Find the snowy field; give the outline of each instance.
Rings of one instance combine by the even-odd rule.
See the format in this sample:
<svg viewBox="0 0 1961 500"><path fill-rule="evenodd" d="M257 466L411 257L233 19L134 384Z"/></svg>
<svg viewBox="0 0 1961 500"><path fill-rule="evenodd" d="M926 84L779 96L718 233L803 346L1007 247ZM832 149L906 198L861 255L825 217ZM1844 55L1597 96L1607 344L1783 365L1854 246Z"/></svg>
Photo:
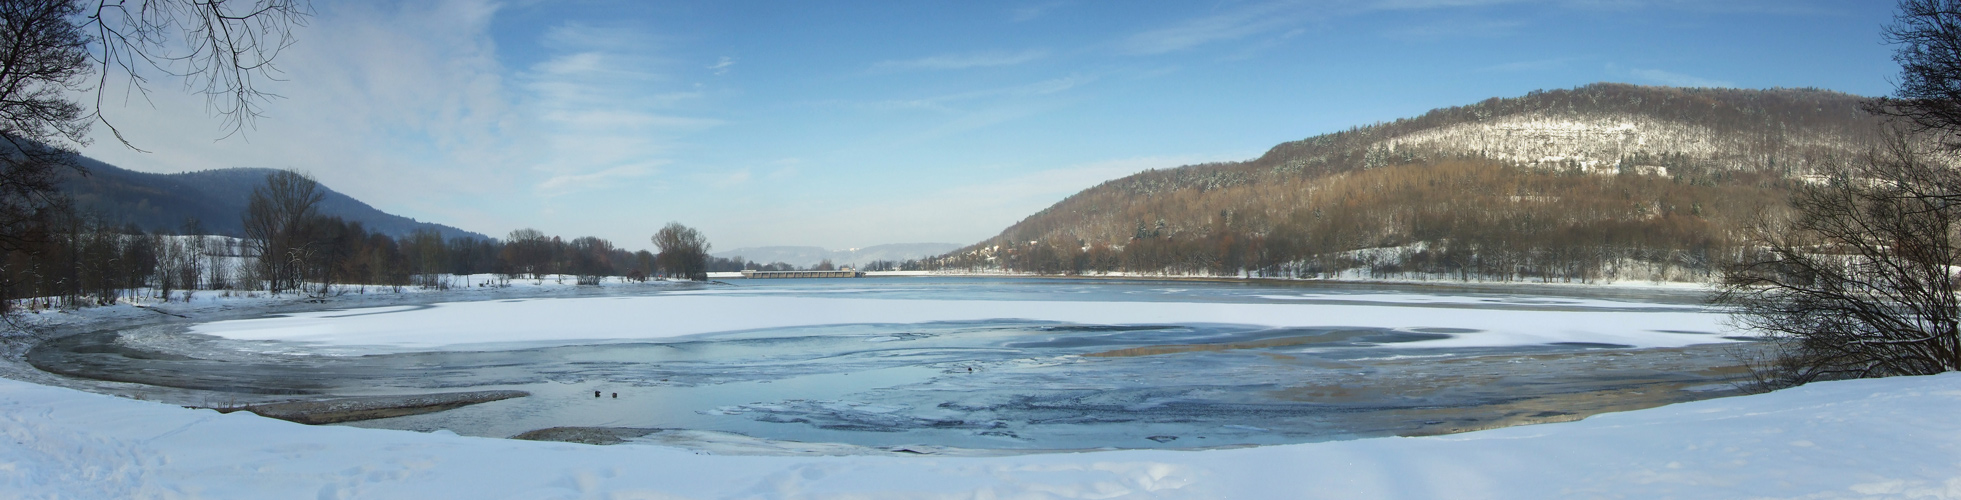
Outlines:
<svg viewBox="0 0 1961 500"><path fill-rule="evenodd" d="M1560 423L1424 438L1390 438L1204 451L1119 451L988 457L792 457L700 455L679 449L638 445L601 447L340 427L310 427L244 414L228 415L4 380L0 387L0 496L19 498L1225 498L1808 498L1961 498L1961 428L1951 416L1961 413L1961 373L1937 376L1821 383L1765 395L1710 400Z"/></svg>

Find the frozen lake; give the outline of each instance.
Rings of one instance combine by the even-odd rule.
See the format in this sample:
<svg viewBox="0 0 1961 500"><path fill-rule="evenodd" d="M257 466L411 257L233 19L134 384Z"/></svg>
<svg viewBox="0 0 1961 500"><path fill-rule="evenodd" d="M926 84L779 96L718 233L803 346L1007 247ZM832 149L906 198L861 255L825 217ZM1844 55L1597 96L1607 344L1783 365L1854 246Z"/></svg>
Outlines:
<svg viewBox="0 0 1961 500"><path fill-rule="evenodd" d="M462 302L322 311L188 325L176 324L78 335L44 344L28 355L35 365L58 373L228 394L256 402L279 394L321 398L514 388L534 395L437 413L359 422L350 425L502 437L550 427L663 428L640 439L720 450L738 441L753 450L810 450L793 443L835 443L888 449L934 447L992 450L1221 447L1440 433L1543 421L1726 395L1739 374L1733 354L1752 345L1727 336L1720 314L1704 307L1695 291L1576 287L1476 287L1006 278L870 278L821 280L731 280L730 285L625 292L591 297Z"/></svg>

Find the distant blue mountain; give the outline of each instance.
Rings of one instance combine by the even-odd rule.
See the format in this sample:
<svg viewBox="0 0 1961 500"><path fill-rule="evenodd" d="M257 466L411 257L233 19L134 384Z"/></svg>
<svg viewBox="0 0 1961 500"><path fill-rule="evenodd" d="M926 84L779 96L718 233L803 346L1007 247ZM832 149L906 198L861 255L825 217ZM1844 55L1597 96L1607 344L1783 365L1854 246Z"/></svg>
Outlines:
<svg viewBox="0 0 1961 500"><path fill-rule="evenodd" d="M251 191L276 170L259 168L234 168L170 174L136 172L86 157L79 157L79 163L89 171L87 176L71 175L61 187L70 195L81 213L95 215L116 224L134 224L148 231L177 231L190 219L195 218L207 234L242 236L242 215ZM445 225L419 221L383 212L365 203L323 186L325 195L319 207L320 213L362 223L367 230L399 237L420 229L434 229L447 238L462 237L488 239L485 235Z"/></svg>

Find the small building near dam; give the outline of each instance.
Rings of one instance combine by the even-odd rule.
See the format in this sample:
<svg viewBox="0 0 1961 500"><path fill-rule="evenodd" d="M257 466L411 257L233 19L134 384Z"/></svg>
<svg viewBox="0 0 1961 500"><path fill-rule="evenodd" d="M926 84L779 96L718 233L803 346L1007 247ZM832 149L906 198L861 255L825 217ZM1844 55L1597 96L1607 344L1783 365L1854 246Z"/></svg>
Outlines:
<svg viewBox="0 0 1961 500"><path fill-rule="evenodd" d="M745 270L741 271L741 277L755 279L778 278L855 278L864 277L866 273L848 268L830 271L765 271Z"/></svg>

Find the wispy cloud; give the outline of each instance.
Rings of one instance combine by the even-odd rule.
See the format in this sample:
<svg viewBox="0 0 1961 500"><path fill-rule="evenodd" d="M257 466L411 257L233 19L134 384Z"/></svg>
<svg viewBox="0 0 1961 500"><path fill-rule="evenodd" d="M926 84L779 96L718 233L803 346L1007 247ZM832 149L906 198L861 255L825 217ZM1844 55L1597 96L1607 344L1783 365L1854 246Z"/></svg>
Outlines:
<svg viewBox="0 0 1961 500"><path fill-rule="evenodd" d="M655 53L660 44L646 38L642 31L621 27L600 27L568 23L554 27L545 34L546 46L557 53L521 74L522 88L530 92L529 107L533 111L544 152L532 167L545 177L535 185L535 193L548 198L586 191L631 185L623 182L648 176L668 163L681 134L722 125L722 120L688 116L678 110L705 97L699 86L684 86L659 68L675 66ZM724 57L710 70L725 71L734 65L733 58Z"/></svg>
<svg viewBox="0 0 1961 500"><path fill-rule="evenodd" d="M1522 61L1517 61L1487 66L1479 69L1479 71L1496 72L1517 72L1540 71L1558 68L1575 61L1580 58L1564 57L1565 58L1556 58Z"/></svg>
<svg viewBox="0 0 1961 500"><path fill-rule="evenodd" d="M1014 8L1009 11L1011 21L1016 22L1027 22L1044 16L1050 11L1067 4L1060 2L1050 2L1045 3Z"/></svg>
<svg viewBox="0 0 1961 500"><path fill-rule="evenodd" d="M722 56L716 64L706 67L711 70L718 76L726 74L735 64L734 59L728 56Z"/></svg>
<svg viewBox="0 0 1961 500"><path fill-rule="evenodd" d="M499 4L490 1L449 0L382 4L355 2L324 3L296 45L279 56L284 78L265 87L285 97L268 105L269 117L240 137L214 143L221 134L216 120L205 117L203 97L170 89L152 93L150 105L109 111L124 133L151 154L128 151L97 126L97 144L84 153L125 167L160 173L231 167L289 168L311 172L327 185L390 212L470 227L484 227L496 219L459 200L507 190L523 175L527 153L520 138L531 137L531 123L516 98L489 32Z"/></svg>
<svg viewBox="0 0 1961 500"><path fill-rule="evenodd" d="M1126 158L1041 169L991 181L928 189L897 195L891 198L816 209L787 218L780 213L757 214L751 223L781 232L783 240L843 248L864 242L978 241L991 236L1016 221L1101 182L1153 168L1165 168L1210 161L1245 159L1257 151L1244 154L1197 156L1165 156ZM819 232L812 228L836 227L821 223L826 220L848 220L856 222L849 227Z"/></svg>
<svg viewBox="0 0 1961 500"><path fill-rule="evenodd" d="M1211 43L1239 39L1254 35L1276 31L1291 27L1300 21L1303 14L1301 6L1294 2L1272 2L1241 7L1226 12L1189 20L1166 27L1138 33L1118 42L1119 51L1140 55L1160 54L1184 50Z"/></svg>
<svg viewBox="0 0 1961 500"><path fill-rule="evenodd" d="M1446 39L1485 38L1511 35L1527 24L1523 21L1513 20L1470 20L1454 19L1446 22L1437 22L1400 27L1388 30L1384 34L1392 38L1416 41L1433 41Z"/></svg>
<svg viewBox="0 0 1961 500"><path fill-rule="evenodd" d="M553 195L593 189L602 185L621 180L644 177L657 172L658 163L643 163L617 166L594 172L561 174L550 177L538 185L540 191Z"/></svg>
<svg viewBox="0 0 1961 500"><path fill-rule="evenodd" d="M1523 3L1541 3L1547 0L1377 0L1368 4L1369 8L1384 10L1422 10L1444 8L1482 7L1482 6ZM1598 0L1577 0L1578 3L1597 3Z"/></svg>
<svg viewBox="0 0 1961 500"><path fill-rule="evenodd" d="M1238 41L1254 44L1256 50L1286 36L1274 36L1344 19L1374 14L1434 11L1472 15L1482 12L1496 12L1490 8L1508 5L1532 5L1544 8L1603 10L1654 10L1740 12L1761 12L1767 14L1794 14L1817 13L1820 9L1797 2L1770 0L1739 0L1728 2L1710 2L1705 0L1275 0L1240 5L1123 37L1114 44L1118 52L1134 55L1153 55L1191 50L1207 45ZM1461 19L1397 28L1383 32L1388 36L1424 40L1508 36L1529 25L1526 21L1511 19L1466 20Z"/></svg>
<svg viewBox="0 0 1961 500"><path fill-rule="evenodd" d="M1627 10L1636 9L1658 9L1735 12L1794 13L1814 13L1822 10L1801 0L1730 0L1713 2L1708 0L1373 0L1363 2L1361 6L1369 10L1420 10L1470 8L1518 4L1537 4L1551 6L1587 9Z"/></svg>
<svg viewBox="0 0 1961 500"><path fill-rule="evenodd" d="M772 162L773 169L768 173L763 176L763 179L771 181L778 181L787 180L796 177L800 172L800 165L804 162L798 158L786 158Z"/></svg>
<svg viewBox="0 0 1961 500"><path fill-rule="evenodd" d="M1606 10L1660 9L1708 13L1750 13L1776 15L1812 15L1829 14L1841 8L1844 2L1795 0L1735 0L1719 1L1697 0L1566 0L1559 3L1573 7Z"/></svg>
<svg viewBox="0 0 1961 500"><path fill-rule="evenodd" d="M1630 68L1625 72L1630 76L1647 82L1670 86L1685 87L1737 87L1735 83L1729 81L1712 79L1656 69L1648 69Z"/></svg>
<svg viewBox="0 0 1961 500"><path fill-rule="evenodd" d="M726 189L745 185L754 177L749 169L741 168L730 171L704 173L697 176L699 180L706 184L711 185L717 188Z"/></svg>
<svg viewBox="0 0 1961 500"><path fill-rule="evenodd" d="M678 129L687 130L707 128L723 124L722 120L673 116L626 110L602 109L562 109L547 111L540 116L544 121L577 124L583 127L598 129L648 128Z"/></svg>
<svg viewBox="0 0 1961 500"><path fill-rule="evenodd" d="M1033 97L1060 93L1097 81L1095 76L1071 75L1026 84L978 90L911 99L895 99L865 102L827 101L820 104L847 107L896 110L907 109L920 109L947 112L959 111L953 106L959 103L997 98Z"/></svg>
<svg viewBox="0 0 1961 500"><path fill-rule="evenodd" d="M1049 53L1044 50L1027 50L1018 52L1008 52L996 51L959 54L945 54L916 59L882 61L874 64L872 70L879 71L920 70L952 70L985 67L1009 66L1022 64L1043 58Z"/></svg>
<svg viewBox="0 0 1961 500"><path fill-rule="evenodd" d="M1253 38L1278 33L1282 39L1299 35L1302 24L1387 10L1404 11L1475 7L1535 0L1400 0L1311 2L1300 0L1281 0L1248 4L1131 35L1116 43L1120 52L1136 55L1154 55L1188 50L1209 44ZM1452 34L1448 30L1465 28L1448 25L1415 27L1403 34L1410 36L1439 36ZM1259 43L1270 44L1276 37L1269 36ZM1500 25L1483 26L1487 31ZM1464 33L1477 33L1474 28Z"/></svg>

